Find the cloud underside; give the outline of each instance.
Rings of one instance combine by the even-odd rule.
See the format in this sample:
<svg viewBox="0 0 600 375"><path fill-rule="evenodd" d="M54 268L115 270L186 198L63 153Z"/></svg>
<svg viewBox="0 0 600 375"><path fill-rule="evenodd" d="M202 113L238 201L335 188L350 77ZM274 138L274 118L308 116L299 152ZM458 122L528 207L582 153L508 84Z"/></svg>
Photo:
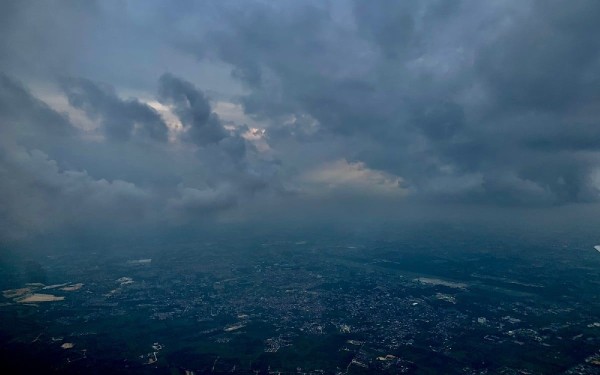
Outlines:
<svg viewBox="0 0 600 375"><path fill-rule="evenodd" d="M261 206L299 207L293 202L319 206L324 200L362 205L370 202L477 205L500 207L543 207L596 203L600 196L600 27L600 2L510 1L495 3L472 1L330 1L238 1L190 4L88 2L76 6L58 1L34 5L16 1L5 2L0 20L0 236L20 236L69 225L118 222L137 223L186 223L222 217L260 217Z"/></svg>

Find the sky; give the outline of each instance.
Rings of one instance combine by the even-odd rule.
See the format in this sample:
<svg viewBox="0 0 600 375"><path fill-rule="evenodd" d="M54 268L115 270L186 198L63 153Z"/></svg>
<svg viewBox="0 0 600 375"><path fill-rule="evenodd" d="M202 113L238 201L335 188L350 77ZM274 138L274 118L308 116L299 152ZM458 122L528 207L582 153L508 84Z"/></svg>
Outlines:
<svg viewBox="0 0 600 375"><path fill-rule="evenodd" d="M582 222L596 216L600 192L600 2L594 0L416 1L317 0L241 1L33 1L3 0L0 13L0 240L16 239L77 228L125 228L196 226L233 222L362 218L375 222L395 217L447 217L498 214L518 221L525 211Z"/></svg>

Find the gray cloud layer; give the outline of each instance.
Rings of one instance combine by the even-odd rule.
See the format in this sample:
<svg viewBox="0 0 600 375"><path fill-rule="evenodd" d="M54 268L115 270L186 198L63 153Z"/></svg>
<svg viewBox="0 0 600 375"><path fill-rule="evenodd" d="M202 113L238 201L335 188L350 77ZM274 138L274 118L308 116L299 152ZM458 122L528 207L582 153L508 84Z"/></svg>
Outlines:
<svg viewBox="0 0 600 375"><path fill-rule="evenodd" d="M331 1L239 1L171 4L160 1L115 3L93 2L83 4L60 1L35 5L9 1L4 6L0 43L0 125L3 138L0 169L5 177L0 185L3 195L3 232L43 226L44 217L67 206L60 217L108 217L129 204L137 217L152 221L160 217L179 223L251 206L255 212L299 199L366 204L373 199L395 204L399 201L538 207L598 202L600 185L600 21L600 4L596 1L510 1L494 3L475 1ZM48 87L52 95L66 98L69 108L55 109L25 87L37 93ZM79 112L96 124L101 140L94 139L76 123ZM148 104L148 97L159 102L179 120L181 129L173 128L165 114ZM226 120L226 109L240 104L245 121Z"/></svg>
<svg viewBox="0 0 600 375"><path fill-rule="evenodd" d="M85 112L91 119L100 119L104 134L111 140L129 140L134 132L142 134L152 139L163 142L167 140L167 126L156 111L135 99L123 100L116 95L112 87L98 85L88 80L80 78L69 78L61 80L61 85L68 99L70 105ZM139 129L134 128L138 125Z"/></svg>
<svg viewBox="0 0 600 375"><path fill-rule="evenodd" d="M193 91L187 94L202 98L204 107L219 129L219 137L202 140L200 149L195 146L194 127L207 125L196 120L185 130L193 135L182 137L180 144L166 144L167 126L156 110L136 100L122 100L110 88L82 79L62 80L61 84L70 105L97 121L102 139L86 139L84 130L78 129L70 120L68 114L60 114L35 97L20 83L2 75L0 90L3 95L0 132L0 235L4 238L15 238L64 227L117 224L122 225L139 225L170 222L177 224L204 219L236 206L239 200L265 189L271 171L263 170L260 158L250 159L254 151L238 133L226 131L216 115L211 115L210 103L190 83L173 76L168 78ZM183 124L187 124L187 113L182 102L174 107Z"/></svg>
<svg viewBox="0 0 600 375"><path fill-rule="evenodd" d="M527 2L492 5L473 2L358 2L347 13L337 14L335 7L301 4L223 10L228 27L217 37L197 46L215 50L218 57L233 65L237 74L253 91L242 99L248 113L267 118L290 113L307 114L317 120L324 133L372 138L375 146L347 150L347 157L365 161L371 166L404 176L418 192L443 196L447 199L490 201L519 204L536 203L554 204L598 199L597 184L591 177L597 168L598 156L593 145L597 126L600 61L598 41L597 3L579 1L570 7L560 2Z"/></svg>

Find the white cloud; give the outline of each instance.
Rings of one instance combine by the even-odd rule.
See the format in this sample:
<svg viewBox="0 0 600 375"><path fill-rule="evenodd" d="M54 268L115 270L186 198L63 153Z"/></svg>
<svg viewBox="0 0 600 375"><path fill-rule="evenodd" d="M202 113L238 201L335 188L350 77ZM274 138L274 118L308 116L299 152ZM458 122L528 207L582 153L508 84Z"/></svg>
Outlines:
<svg viewBox="0 0 600 375"><path fill-rule="evenodd" d="M368 168L363 162L349 162L345 159L340 159L320 165L308 171L301 176L301 182L305 187L307 192L318 195L327 193L342 194L360 195L376 197L401 197L407 194L408 190L403 186L403 178L382 171Z"/></svg>
<svg viewBox="0 0 600 375"><path fill-rule="evenodd" d="M165 105L161 103L156 100L144 100L140 98L140 101L149 106L158 112L165 122L168 128L169 134L169 140L171 143L176 142L181 136L184 131L184 127L179 119L173 112L171 106Z"/></svg>
<svg viewBox="0 0 600 375"><path fill-rule="evenodd" d="M261 127L261 124L245 114L242 105L230 102L224 101L218 101L214 103L212 109L224 122L229 122L239 124L246 124L252 127Z"/></svg>

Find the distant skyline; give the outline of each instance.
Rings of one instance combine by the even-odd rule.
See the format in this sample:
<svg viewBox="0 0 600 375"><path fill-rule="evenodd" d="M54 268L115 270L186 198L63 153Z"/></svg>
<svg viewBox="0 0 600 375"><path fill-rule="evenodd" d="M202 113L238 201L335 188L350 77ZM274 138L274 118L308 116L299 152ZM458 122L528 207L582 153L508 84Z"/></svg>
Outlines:
<svg viewBox="0 0 600 375"><path fill-rule="evenodd" d="M11 240L72 228L202 225L210 223L361 216L373 221L400 218L498 214L518 221L523 212L557 216L570 222L596 217L600 191L600 2L596 1L311 1L8 1L1 4L0 18L0 240Z"/></svg>

